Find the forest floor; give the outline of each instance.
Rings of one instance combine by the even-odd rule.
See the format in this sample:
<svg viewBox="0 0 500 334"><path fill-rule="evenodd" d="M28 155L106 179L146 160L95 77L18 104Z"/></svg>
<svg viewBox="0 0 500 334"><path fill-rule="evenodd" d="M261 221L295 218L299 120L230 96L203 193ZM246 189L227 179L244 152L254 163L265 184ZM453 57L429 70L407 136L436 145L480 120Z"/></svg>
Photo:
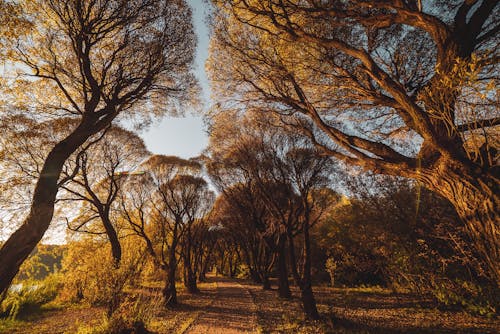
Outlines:
<svg viewBox="0 0 500 334"><path fill-rule="evenodd" d="M318 321L304 321L302 313L298 290L292 287L293 297L288 300L278 299L276 290L265 291L259 286L252 284L247 281L217 277L209 277L208 282L200 284L201 293L193 295L181 290L178 297L180 304L176 308L166 309L159 307L158 288L144 288L144 294L151 294L150 304L156 306L148 311L148 329L153 333L161 334L172 333L192 334L201 333L220 334L257 333L385 333L500 333L500 320L473 316L461 311L439 310L431 300L406 294L395 294L383 289L364 288L352 289L341 289L326 287L318 287L314 289L319 311L323 318ZM0 320L0 333L20 334L25 333L50 334L62 334L89 333L103 321L105 311L101 308L71 307L49 307L39 313L28 318L10 323ZM81 331L84 326L88 331Z"/></svg>

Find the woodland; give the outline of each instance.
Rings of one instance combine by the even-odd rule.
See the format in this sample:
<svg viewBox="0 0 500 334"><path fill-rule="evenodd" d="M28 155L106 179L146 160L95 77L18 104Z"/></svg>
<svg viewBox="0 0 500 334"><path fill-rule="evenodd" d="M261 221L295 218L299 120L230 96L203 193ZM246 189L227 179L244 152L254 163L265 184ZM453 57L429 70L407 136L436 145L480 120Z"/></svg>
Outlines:
<svg viewBox="0 0 500 334"><path fill-rule="evenodd" d="M0 0L0 333L76 333L83 334L168 333L498 333L500 329L500 248L499 177L500 117L499 82L500 4L494 0L199 0L209 11L210 44L205 69L211 85L211 105L205 108L194 67L198 38L193 25L192 7L184 0ZM204 114L209 143L199 156L187 158L150 152L140 134L164 117L183 117L189 109Z"/></svg>

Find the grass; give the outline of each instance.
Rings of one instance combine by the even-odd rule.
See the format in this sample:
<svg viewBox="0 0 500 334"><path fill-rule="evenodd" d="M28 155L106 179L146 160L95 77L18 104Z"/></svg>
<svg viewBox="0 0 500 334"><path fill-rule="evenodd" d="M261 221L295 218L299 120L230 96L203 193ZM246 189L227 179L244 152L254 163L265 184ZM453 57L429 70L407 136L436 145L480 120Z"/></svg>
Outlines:
<svg viewBox="0 0 500 334"><path fill-rule="evenodd" d="M239 279L244 288L248 289L256 306L257 320L257 333L329 333L352 334L379 333L390 334L401 333L497 333L500 323L499 318L489 319L460 312L439 310L433 301L423 297L394 293L389 290L373 287L362 287L345 289L322 286L314 288L319 311L322 316L321 321L304 321L298 289L292 287L293 298L286 300L278 299L276 291L264 291L260 287ZM61 304L54 301L42 306L39 313L15 320L0 320L0 333L18 334L23 333L56 334L71 333L87 334L97 333L104 323L104 309L86 306ZM200 283L201 294L191 295L180 286L178 296L180 304L176 308L166 309L160 306L154 308L156 312L151 312L147 328L157 334L172 333L183 333L196 323L205 310L212 304L217 296L217 282ZM152 283L139 292L150 295L153 299L161 290Z"/></svg>
<svg viewBox="0 0 500 334"><path fill-rule="evenodd" d="M500 326L499 318L492 319L471 315L464 312L439 310L434 302L428 298L405 294L394 293L390 290L374 287L341 288L321 287L314 287L318 310L323 318L319 321L308 321L304 320L298 288L292 287L293 298L289 300L279 300L276 291L265 291L256 286L249 285L254 301L258 306L258 324L262 333L327 333L354 334L377 333L383 334L406 333L497 333Z"/></svg>

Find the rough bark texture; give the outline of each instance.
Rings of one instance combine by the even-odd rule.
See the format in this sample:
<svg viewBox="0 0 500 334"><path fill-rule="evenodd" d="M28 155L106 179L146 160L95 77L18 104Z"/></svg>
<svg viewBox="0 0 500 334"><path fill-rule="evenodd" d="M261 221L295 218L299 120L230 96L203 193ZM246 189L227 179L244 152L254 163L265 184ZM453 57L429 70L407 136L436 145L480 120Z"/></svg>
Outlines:
<svg viewBox="0 0 500 334"><path fill-rule="evenodd" d="M46 158L37 183L35 187L31 208L29 214L19 229L14 232L5 243L0 250L0 294L7 290L22 264L39 242L48 228L53 217L55 201L58 189L58 181L64 164L67 158L79 148L94 132L89 130L83 123L67 137L62 141L55 145Z"/></svg>
<svg viewBox="0 0 500 334"><path fill-rule="evenodd" d="M417 177L431 190L436 192L449 200L466 226L469 234L477 250L481 255L493 280L500 286L500 270L499 266L500 260L500 218L498 212L500 202L498 184L498 179L479 170L475 173L462 167L456 167L444 165L440 168L428 171L424 170Z"/></svg>

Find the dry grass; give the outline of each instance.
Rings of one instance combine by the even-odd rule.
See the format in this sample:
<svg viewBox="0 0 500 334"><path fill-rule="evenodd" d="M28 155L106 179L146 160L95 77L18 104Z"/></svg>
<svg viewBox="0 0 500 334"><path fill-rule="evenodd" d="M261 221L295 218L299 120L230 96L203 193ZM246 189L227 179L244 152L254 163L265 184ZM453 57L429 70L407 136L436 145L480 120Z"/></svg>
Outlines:
<svg viewBox="0 0 500 334"><path fill-rule="evenodd" d="M463 312L445 311L436 309L434 304L431 300L414 296L401 294L394 294L387 290L377 289L335 289L327 287L318 287L314 289L318 305L318 309L322 316L322 321L304 321L298 290L292 287L294 297L289 300L278 300L276 291L265 291L257 287L251 288L255 302L258 306L259 324L263 333L385 333L496 333L500 332L500 320L480 317L475 317Z"/></svg>
<svg viewBox="0 0 500 334"><path fill-rule="evenodd" d="M463 312L438 310L432 300L404 294L395 294L383 289L335 289L327 287L318 287L314 289L322 319L314 322L304 321L297 289L292 287L294 298L287 300L278 299L276 291L264 291L260 287L244 281L234 281L213 277L210 282L199 284L200 294L192 295L180 288L178 296L179 306L169 309L157 308L147 325L148 329L157 334L176 333L199 333L199 329L203 328L203 332L214 333L213 328L225 329L220 333L242 333L246 332L269 333L388 333L500 333L500 322L498 318L492 319L472 316ZM103 320L104 312L103 308L75 307L61 307L42 310L39 314L17 321L0 321L0 333L18 334L25 333L55 334L76 333L79 326L90 326L97 325ZM158 296L159 287L153 286L142 289L144 295L150 294L152 299Z"/></svg>

